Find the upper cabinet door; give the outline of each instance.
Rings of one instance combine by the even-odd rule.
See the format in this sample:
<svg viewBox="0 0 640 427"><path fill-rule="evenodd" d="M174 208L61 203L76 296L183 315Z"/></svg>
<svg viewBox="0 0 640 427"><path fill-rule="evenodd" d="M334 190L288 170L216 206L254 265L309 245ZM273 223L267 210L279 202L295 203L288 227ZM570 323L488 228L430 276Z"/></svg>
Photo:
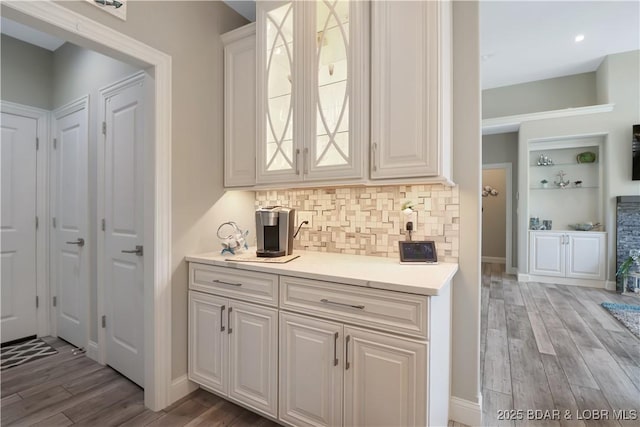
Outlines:
<svg viewBox="0 0 640 427"><path fill-rule="evenodd" d="M261 183L272 182L289 182L301 179L300 156L302 139L298 135L303 116L300 108L303 94L302 81L297 77L303 73L299 58L301 51L299 20L295 16L302 13L303 2L285 2L259 1L257 5L257 48L258 64L257 68L258 106L257 112L258 144L257 181Z"/></svg>
<svg viewBox="0 0 640 427"><path fill-rule="evenodd" d="M305 3L305 68L306 92L305 117L304 180L343 178L362 178L363 164L362 146L367 143L369 106L368 99L368 45L369 11L367 2L342 0L319 0Z"/></svg>
<svg viewBox="0 0 640 427"><path fill-rule="evenodd" d="M451 118L450 51L450 3L446 1L372 1L372 54L371 175L373 179L423 177L441 176L449 179L451 170L450 141L450 122Z"/></svg>

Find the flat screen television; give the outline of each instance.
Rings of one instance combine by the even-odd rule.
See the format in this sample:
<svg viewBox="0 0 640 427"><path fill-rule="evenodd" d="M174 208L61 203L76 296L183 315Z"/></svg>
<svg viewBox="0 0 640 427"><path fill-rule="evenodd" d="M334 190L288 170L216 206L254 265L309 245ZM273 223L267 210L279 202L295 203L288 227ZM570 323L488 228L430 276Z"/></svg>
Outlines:
<svg viewBox="0 0 640 427"><path fill-rule="evenodd" d="M640 124L636 125L633 125L632 152L632 158L633 156L632 165L632 180L640 180Z"/></svg>

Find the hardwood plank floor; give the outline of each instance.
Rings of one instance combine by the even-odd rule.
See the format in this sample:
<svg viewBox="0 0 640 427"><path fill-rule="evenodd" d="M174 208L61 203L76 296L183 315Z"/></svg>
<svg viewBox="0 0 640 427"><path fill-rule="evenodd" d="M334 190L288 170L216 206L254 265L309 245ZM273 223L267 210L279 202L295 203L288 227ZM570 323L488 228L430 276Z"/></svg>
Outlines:
<svg viewBox="0 0 640 427"><path fill-rule="evenodd" d="M608 301L640 304L640 300L633 296L622 296L600 289L537 283L520 283L512 276L504 273L504 266L497 264L483 264L481 310L481 356L483 408L483 424L488 426L505 425L617 426L640 425L640 418L634 420L614 419L613 410L635 411L640 416L640 341L600 306L601 302ZM559 410L560 418L547 420L527 420L526 410ZM511 409L525 411L524 420L500 420L497 412ZM586 419L596 411L610 411L603 419ZM571 419L565 418L564 414L571 414Z"/></svg>

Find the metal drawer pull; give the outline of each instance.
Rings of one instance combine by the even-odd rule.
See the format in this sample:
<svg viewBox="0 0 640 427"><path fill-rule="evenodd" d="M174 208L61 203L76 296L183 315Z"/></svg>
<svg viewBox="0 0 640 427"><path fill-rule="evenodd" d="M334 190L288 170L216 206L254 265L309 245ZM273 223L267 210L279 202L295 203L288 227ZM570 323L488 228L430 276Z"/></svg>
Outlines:
<svg viewBox="0 0 640 427"><path fill-rule="evenodd" d="M226 308L226 307L224 304L221 308L221 313L220 320L221 324L220 331L223 332L225 331L225 327L223 321L224 323L224 312Z"/></svg>
<svg viewBox="0 0 640 427"><path fill-rule="evenodd" d="M337 350L337 343L339 335L339 334L337 331L334 335L334 360L333 365L336 366L338 365Z"/></svg>
<svg viewBox="0 0 640 427"><path fill-rule="evenodd" d="M242 283L234 283L222 281L220 280L215 279L211 282L217 283L229 285L234 286L242 286Z"/></svg>
<svg viewBox="0 0 640 427"><path fill-rule="evenodd" d="M133 250L123 250L120 252L125 253L134 254L138 256L143 256L143 246L141 245L136 245L135 249Z"/></svg>
<svg viewBox="0 0 640 427"><path fill-rule="evenodd" d="M345 363L345 370L348 370L350 366L349 359L349 349L350 335L348 335L346 336L345 345L346 350Z"/></svg>
<svg viewBox="0 0 640 427"><path fill-rule="evenodd" d="M325 304L331 304L341 306L358 309L362 310L366 308L365 307L364 305L355 305L337 302L331 301L327 299L321 299L320 301Z"/></svg>
<svg viewBox="0 0 640 427"><path fill-rule="evenodd" d="M299 161L300 149L296 149L296 154L295 171L296 175L300 175Z"/></svg>
<svg viewBox="0 0 640 427"><path fill-rule="evenodd" d="M373 143L371 147L372 152L371 157L372 165L372 169L373 171L377 171L376 159L376 155L377 143Z"/></svg>
<svg viewBox="0 0 640 427"><path fill-rule="evenodd" d="M228 334L230 334L232 333L231 322L231 317L232 307L229 307L227 317L227 326Z"/></svg>
<svg viewBox="0 0 640 427"><path fill-rule="evenodd" d="M80 247L83 247L85 243L85 241L83 238L79 238L75 241L67 241L66 244L77 245Z"/></svg>

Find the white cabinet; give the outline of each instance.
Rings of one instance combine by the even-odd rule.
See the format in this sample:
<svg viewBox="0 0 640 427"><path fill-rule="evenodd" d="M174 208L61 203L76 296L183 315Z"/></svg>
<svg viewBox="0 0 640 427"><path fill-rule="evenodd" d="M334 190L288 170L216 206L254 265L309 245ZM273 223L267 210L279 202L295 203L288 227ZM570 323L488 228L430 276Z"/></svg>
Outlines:
<svg viewBox="0 0 640 427"><path fill-rule="evenodd" d="M257 95L258 117L257 183L274 183L363 178L363 150L368 134L368 33L367 2L332 1L303 2L261 1L257 3L257 70L258 90Z"/></svg>
<svg viewBox="0 0 640 427"><path fill-rule="evenodd" d="M224 187L237 187L254 186L256 178L256 48L255 24L251 24L222 35L224 46Z"/></svg>
<svg viewBox="0 0 640 427"><path fill-rule="evenodd" d="M277 418L277 310L209 295L189 290L189 379L259 412Z"/></svg>
<svg viewBox="0 0 640 427"><path fill-rule="evenodd" d="M427 425L427 342L408 339L299 315L280 313L280 419L288 423L299 426L364 426L371 425L406 426Z"/></svg>
<svg viewBox="0 0 640 427"><path fill-rule="evenodd" d="M342 426L344 350L343 324L282 312L280 316L280 420L298 426Z"/></svg>
<svg viewBox="0 0 640 427"><path fill-rule="evenodd" d="M564 278L599 280L605 280L606 258L606 233L596 232L565 232L531 231L530 236L530 274L534 275L549 276Z"/></svg>
<svg viewBox="0 0 640 427"><path fill-rule="evenodd" d="M450 180L451 173L451 4L447 1L372 1L372 33L371 100L372 104L371 123L371 179L379 179L421 177L443 177Z"/></svg>
<svg viewBox="0 0 640 427"><path fill-rule="evenodd" d="M344 426L422 426L427 425L427 343L407 339L351 327L345 327L345 393Z"/></svg>

